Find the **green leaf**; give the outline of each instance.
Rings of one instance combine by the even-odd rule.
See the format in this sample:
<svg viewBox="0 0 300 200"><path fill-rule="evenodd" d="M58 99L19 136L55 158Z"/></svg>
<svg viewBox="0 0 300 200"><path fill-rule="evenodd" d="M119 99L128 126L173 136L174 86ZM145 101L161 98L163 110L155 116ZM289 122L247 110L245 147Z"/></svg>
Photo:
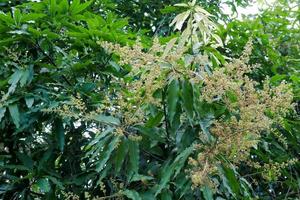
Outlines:
<svg viewBox="0 0 300 200"><path fill-rule="evenodd" d="M235 171L230 168L224 166L220 168L220 169L222 176L223 183L226 188L227 188L228 192L232 194L232 195L236 197L239 196L240 186L238 181L235 175Z"/></svg>
<svg viewBox="0 0 300 200"><path fill-rule="evenodd" d="M93 1L88 1L82 4L80 4L80 0L74 0L71 5L70 8L71 13L74 15L79 13L86 9L92 2Z"/></svg>
<svg viewBox="0 0 300 200"><path fill-rule="evenodd" d="M203 132L206 136L208 141L211 142L213 141L213 137L210 132L209 129L211 125L213 122L214 118L213 114L207 114L207 116L205 118L200 120L200 126Z"/></svg>
<svg viewBox="0 0 300 200"><path fill-rule="evenodd" d="M131 180L133 182L138 181L142 181L153 180L154 178L150 176L147 176L139 174L134 174Z"/></svg>
<svg viewBox="0 0 300 200"><path fill-rule="evenodd" d="M88 150L85 157L89 157L89 161L90 163L94 163L94 162L98 157L99 159L99 154L104 151L104 149L112 138L113 136L113 134L110 134L102 138L100 138L94 139L91 143L86 146L86 150ZM93 142L93 146L92 144Z"/></svg>
<svg viewBox="0 0 300 200"><path fill-rule="evenodd" d="M98 86L94 83L84 82L86 83L83 83L81 88L80 88L82 92L88 93L93 91L93 90Z"/></svg>
<svg viewBox="0 0 300 200"><path fill-rule="evenodd" d="M143 200L151 200L156 199L154 195L153 191L148 190L144 192L140 192L140 195Z"/></svg>
<svg viewBox="0 0 300 200"><path fill-rule="evenodd" d="M175 168L173 164L169 165L168 166L169 162L167 162L165 167L163 169L162 167L163 171L162 174L163 172L163 174L161 178L159 184L157 189L156 187L156 191L155 196L157 196L167 185L170 180L172 175L174 172L174 168Z"/></svg>
<svg viewBox="0 0 300 200"><path fill-rule="evenodd" d="M9 110L9 111L14 123L16 126L16 128L19 128L20 126L20 117L19 110L17 104L13 104L8 106Z"/></svg>
<svg viewBox="0 0 300 200"><path fill-rule="evenodd" d="M164 116L164 113L162 112L158 112L154 117L150 117L145 126L148 127L154 127L160 124Z"/></svg>
<svg viewBox="0 0 300 200"><path fill-rule="evenodd" d="M164 190L161 194L161 200L172 200L172 196L170 191L168 190Z"/></svg>
<svg viewBox="0 0 300 200"><path fill-rule="evenodd" d="M120 121L119 119L112 116L107 116L99 114L100 115L95 115L90 118L92 119L102 123L114 125L120 125Z"/></svg>
<svg viewBox="0 0 300 200"><path fill-rule="evenodd" d="M0 123L1 121L4 116L6 111L6 107L0 107Z"/></svg>
<svg viewBox="0 0 300 200"><path fill-rule="evenodd" d="M23 165L11 165L7 164L3 166L0 166L0 170L1 168L3 169L7 169L18 170L25 171L29 171L31 170L27 167Z"/></svg>
<svg viewBox="0 0 300 200"><path fill-rule="evenodd" d="M139 145L137 141L133 141L129 139L128 141L129 147L129 162L130 166L129 171L131 174L131 175L138 174L139 166L139 155L140 157L139 152L140 152L139 149Z"/></svg>
<svg viewBox="0 0 300 200"><path fill-rule="evenodd" d="M34 97L25 97L25 102L28 108L31 108L34 102Z"/></svg>
<svg viewBox="0 0 300 200"><path fill-rule="evenodd" d="M21 70L16 70L12 75L9 80L8 83L12 85L10 86L9 90L9 93L13 93L15 90L17 86L17 84L21 78L23 74L23 71Z"/></svg>
<svg viewBox="0 0 300 200"><path fill-rule="evenodd" d="M51 16L55 16L55 15L57 11L57 5L56 0L50 0L50 3L49 12Z"/></svg>
<svg viewBox="0 0 300 200"><path fill-rule="evenodd" d="M19 26L21 21L22 15L20 9L16 8L15 10L14 8L12 15L13 13L13 18L15 22L15 25L18 26Z"/></svg>
<svg viewBox="0 0 300 200"><path fill-rule="evenodd" d="M182 168L183 168L186 161L189 156L193 151L194 149L193 144L192 146L187 148L178 155L175 159L173 164L174 164L175 173L174 176L175 177L179 174Z"/></svg>
<svg viewBox="0 0 300 200"><path fill-rule="evenodd" d="M171 165L168 165L169 163L170 162L166 163L166 167L162 169L162 172L163 174L160 181L157 189L156 190L155 196L156 196L166 187L172 176L172 174L174 179L178 174L179 174L185 163L188 157L193 151L194 147L192 146L188 148L187 148L176 157L174 161Z"/></svg>
<svg viewBox="0 0 300 200"><path fill-rule="evenodd" d="M34 161L27 155L23 153L19 153L17 152L16 154L18 158L22 163L23 165L29 169L33 169Z"/></svg>
<svg viewBox="0 0 300 200"><path fill-rule="evenodd" d="M285 79L286 77L286 75L277 74L275 75L272 77L271 76L270 82L273 83L278 83Z"/></svg>
<svg viewBox="0 0 300 200"><path fill-rule="evenodd" d="M59 187L59 188L63 190L66 188L62 185L64 184L56 178L54 177L46 176L46 178L47 178L53 183Z"/></svg>
<svg viewBox="0 0 300 200"><path fill-rule="evenodd" d="M14 23L14 22L13 18L9 15L6 14L2 12L0 12L0 21L2 21L6 23L8 25L10 25Z"/></svg>
<svg viewBox="0 0 300 200"><path fill-rule="evenodd" d="M238 99L236 93L233 91L228 91L230 90L226 91L226 95L228 99L229 99L231 103L234 103L238 101Z"/></svg>
<svg viewBox="0 0 300 200"><path fill-rule="evenodd" d="M56 119L54 122L54 130L57 142L58 148L62 153L64 151L65 139L65 133L62 120L60 119Z"/></svg>
<svg viewBox="0 0 300 200"><path fill-rule="evenodd" d="M116 151L115 156L115 162L114 160L115 168L115 172L118 173L119 173L122 167L124 161L126 157L128 150L128 143L124 138L120 143Z"/></svg>
<svg viewBox="0 0 300 200"><path fill-rule="evenodd" d="M69 8L69 5L68 0L61 0L58 6L59 10L59 13L67 13Z"/></svg>
<svg viewBox="0 0 300 200"><path fill-rule="evenodd" d="M50 191L51 187L48 179L44 178L42 179L38 179L36 183L36 184L41 192L46 193Z"/></svg>
<svg viewBox="0 0 300 200"><path fill-rule="evenodd" d="M137 130L141 133L143 137L145 136L150 138L152 141L156 141L164 143L165 141L165 139L163 135L161 134L160 129L156 128L149 128L142 126L136 126Z"/></svg>
<svg viewBox="0 0 300 200"><path fill-rule="evenodd" d="M30 68L29 66L26 70L22 70L22 76L20 80L20 85L21 87L25 86L25 84L30 82L33 76L33 70L32 65Z"/></svg>
<svg viewBox="0 0 300 200"><path fill-rule="evenodd" d="M211 189L206 185L202 187L202 189L203 195L205 200L213 200L213 194Z"/></svg>
<svg viewBox="0 0 300 200"><path fill-rule="evenodd" d="M123 196L124 195L128 198L134 200L142 200L138 192L134 190L124 190L126 191L122 191Z"/></svg>
<svg viewBox="0 0 300 200"><path fill-rule="evenodd" d="M23 15L21 19L21 22L34 21L38 19L40 19L46 16L45 14L39 13L28 13L30 14Z"/></svg>
<svg viewBox="0 0 300 200"><path fill-rule="evenodd" d="M85 150L87 151L91 149L93 147L91 146L98 145L98 143L102 140L104 139L102 138L106 138L111 135L111 134L114 129L110 127L105 130L105 131L98 133L97 134L93 140L87 145L86 144Z"/></svg>
<svg viewBox="0 0 300 200"><path fill-rule="evenodd" d="M164 52L162 56L164 58L168 55L170 51L174 46L178 38L174 38L170 40L166 46Z"/></svg>
<svg viewBox="0 0 300 200"><path fill-rule="evenodd" d="M98 172L102 171L105 166L105 165L109 159L112 153L115 149L116 148L118 143L120 139L120 137L116 136L114 136L112 140L108 145L106 149L100 153L100 155L99 162L97 162L96 167L95 171L96 170Z"/></svg>
<svg viewBox="0 0 300 200"><path fill-rule="evenodd" d="M183 106L185 109L187 113L190 120L192 121L193 119L193 88L190 82L186 80L185 79L182 83L182 94Z"/></svg>
<svg viewBox="0 0 300 200"><path fill-rule="evenodd" d="M43 154L41 158L40 160L39 158L38 165L38 169L41 170L41 169L46 168L48 163L47 163L52 155L53 151L53 147L51 145Z"/></svg>
<svg viewBox="0 0 300 200"><path fill-rule="evenodd" d="M176 113L176 109L179 97L179 84L178 80L174 80L168 85L167 92L167 101L168 117L171 124L173 123L173 120Z"/></svg>
<svg viewBox="0 0 300 200"><path fill-rule="evenodd" d="M174 13L176 11L176 7L172 6L165 6L164 8L159 11L163 14Z"/></svg>

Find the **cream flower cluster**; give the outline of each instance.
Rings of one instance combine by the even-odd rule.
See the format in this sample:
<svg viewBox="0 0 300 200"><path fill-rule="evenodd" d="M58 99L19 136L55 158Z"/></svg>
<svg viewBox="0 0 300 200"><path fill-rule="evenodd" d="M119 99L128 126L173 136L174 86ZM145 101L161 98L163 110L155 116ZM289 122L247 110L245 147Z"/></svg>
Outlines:
<svg viewBox="0 0 300 200"><path fill-rule="evenodd" d="M216 172L216 165L221 162L217 157L221 155L227 158L230 163L237 164L249 159L250 149L257 146L262 132L270 132L273 124L280 123L281 118L292 109L292 105L293 95L288 84L284 82L275 87L270 86L269 79L265 80L261 89L259 89L259 84L249 78L248 73L258 66L253 66L247 65L252 48L251 42L248 42L242 55L239 59L235 59L224 67L216 70L212 76L205 75L203 93L203 100L212 103L215 101L223 101L232 114L232 117L228 119L220 119L215 121L210 131L216 137L216 141L212 146L201 149L197 159L189 159L193 168L191 175L192 180L195 187L199 186L210 181L208 177Z"/></svg>

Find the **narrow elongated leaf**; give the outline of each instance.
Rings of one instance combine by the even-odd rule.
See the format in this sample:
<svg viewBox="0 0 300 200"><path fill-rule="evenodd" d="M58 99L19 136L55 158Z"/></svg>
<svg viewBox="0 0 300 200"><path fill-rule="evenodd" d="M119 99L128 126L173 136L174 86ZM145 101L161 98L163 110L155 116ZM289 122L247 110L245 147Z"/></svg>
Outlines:
<svg viewBox="0 0 300 200"><path fill-rule="evenodd" d="M108 145L106 150L105 148L105 151L101 152L100 155L99 161L96 165L96 169L94 169L98 172L102 171L105 166L105 165L110 158L110 157L112 153L115 149L117 146L118 141L119 143L120 138L117 136L116 135Z"/></svg>
<svg viewBox="0 0 300 200"><path fill-rule="evenodd" d="M158 112L156 116L150 118L146 124L146 127L154 127L161 123L162 118L163 120L164 114L163 112Z"/></svg>
<svg viewBox="0 0 300 200"><path fill-rule="evenodd" d="M53 148L52 146L48 148L43 154L41 158L38 162L39 166L38 164L38 169L41 169L47 166L47 161L48 163L49 159L51 156L53 152Z"/></svg>
<svg viewBox="0 0 300 200"><path fill-rule="evenodd" d="M174 176L175 177L179 174L185 163L189 155L193 152L194 148L193 146L187 148L179 154L175 159L173 164L174 164L175 173Z"/></svg>
<svg viewBox="0 0 300 200"><path fill-rule="evenodd" d="M49 11L52 17L53 16L56 14L57 10L57 5L56 0L50 0L50 4Z"/></svg>
<svg viewBox="0 0 300 200"><path fill-rule="evenodd" d="M4 116L6 111L6 107L0 107L0 123L1 121Z"/></svg>
<svg viewBox="0 0 300 200"><path fill-rule="evenodd" d="M24 22L37 20L46 16L45 14L39 13L28 13L30 14L23 15L21 19L21 22Z"/></svg>
<svg viewBox="0 0 300 200"><path fill-rule="evenodd" d="M166 186L170 180L172 175L174 171L174 165L169 165L169 161L167 164L166 162L166 165L163 169L163 174L161 178L157 189L156 190L155 196L157 196Z"/></svg>
<svg viewBox="0 0 300 200"><path fill-rule="evenodd" d="M17 86L17 84L21 78L23 74L23 70L18 70L14 72L10 78L8 82L10 85L11 83L11 85L8 91L10 92L8 93L13 93L15 90Z"/></svg>
<svg viewBox="0 0 300 200"><path fill-rule="evenodd" d="M14 21L12 17L10 16L12 15L8 15L2 12L0 12L0 21L1 21L7 24L8 25L10 25L14 23Z"/></svg>
<svg viewBox="0 0 300 200"><path fill-rule="evenodd" d="M128 140L129 148L129 159L130 165L129 172L132 174L136 174L138 173L139 165L139 145L137 141Z"/></svg>
<svg viewBox="0 0 300 200"><path fill-rule="evenodd" d="M187 81L183 81L182 84L182 95L183 105L187 113L190 120L192 121L193 117L193 89L191 84Z"/></svg>
<svg viewBox="0 0 300 200"><path fill-rule="evenodd" d="M63 152L65 143L65 133L63 125L63 123L60 119L56 119L54 123L54 129L57 142L58 148L61 152Z"/></svg>
<svg viewBox="0 0 300 200"><path fill-rule="evenodd" d="M31 66L29 67L25 70L22 70L22 76L20 80L20 86L22 87L29 83L32 79L33 75L33 67Z"/></svg>
<svg viewBox="0 0 300 200"><path fill-rule="evenodd" d="M172 174L174 179L178 174L179 174L185 163L188 157L192 152L194 148L192 146L188 148L187 148L176 157L172 164L168 165L168 162L167 165L163 170L163 174L157 189L155 195L156 196L166 187L172 176Z"/></svg>
<svg viewBox="0 0 300 200"><path fill-rule="evenodd" d="M196 7L195 5L195 10L200 13L202 13L208 16L213 16L211 14L201 7L197 5Z"/></svg>
<svg viewBox="0 0 300 200"><path fill-rule="evenodd" d="M188 7L189 5L185 3L177 3L179 4L175 4L174 6L181 7Z"/></svg>
<svg viewBox="0 0 300 200"><path fill-rule="evenodd" d="M81 12L87 8L92 2L93 1L88 1L82 4L80 4L80 0L74 0L70 7L70 10L73 15L77 14Z"/></svg>
<svg viewBox="0 0 300 200"><path fill-rule="evenodd" d="M211 142L213 141L213 136L211 134L209 130L210 127L213 122L214 116L211 114L208 115L203 119L200 120L200 126L203 132L207 138L208 141Z"/></svg>
<svg viewBox="0 0 300 200"><path fill-rule="evenodd" d="M115 163L114 161L115 167L115 172L118 173L120 172L122 166L127 154L128 150L128 140L127 142L124 138L120 143L117 150L116 149L115 158Z"/></svg>
<svg viewBox="0 0 300 200"><path fill-rule="evenodd" d="M223 183L224 185L231 194L236 197L239 196L240 186L238 181L235 175L235 172L231 169L224 166L220 169L220 170L222 174Z"/></svg>
<svg viewBox="0 0 300 200"><path fill-rule="evenodd" d="M99 115L92 116L91 119L95 120L102 123L114 125L118 125L120 124L120 120L119 119L112 116L107 116L99 114Z"/></svg>
<svg viewBox="0 0 300 200"><path fill-rule="evenodd" d="M16 27L17 26L19 26L21 21L22 15L20 9L16 8L17 9L12 10L12 12Z"/></svg>
<svg viewBox="0 0 300 200"><path fill-rule="evenodd" d="M149 176L147 176L139 174L134 174L131 180L132 182L136 181L140 181L153 180L153 177Z"/></svg>
<svg viewBox="0 0 300 200"><path fill-rule="evenodd" d="M169 53L174 46L177 40L177 38L174 38L172 39L168 42L166 46L163 54L162 57L165 58Z"/></svg>
<svg viewBox="0 0 300 200"><path fill-rule="evenodd" d="M69 7L69 5L68 0L61 0L58 6L59 12L62 13L66 13L68 11Z"/></svg>
<svg viewBox="0 0 300 200"><path fill-rule="evenodd" d="M19 128L20 126L20 115L19 110L17 104L12 104L14 105L9 105L9 108L8 106L10 114L16 127Z"/></svg>
<svg viewBox="0 0 300 200"><path fill-rule="evenodd" d="M173 26L175 24L174 30L176 30L176 29L180 31L181 30L184 23L189 16L191 12L189 9L188 11L186 11L177 15L171 23L170 26Z"/></svg>
<svg viewBox="0 0 300 200"><path fill-rule="evenodd" d="M6 164L8 165L0 166L0 169L5 169L20 170L25 171L29 171L32 170L27 167L23 165L10 165Z"/></svg>
<svg viewBox="0 0 300 200"><path fill-rule="evenodd" d="M108 128L104 131L103 132L97 133L96 137L87 145L86 145L85 149L86 151L90 150L91 147L98 143L106 137L110 135L114 129L110 127Z"/></svg>
<svg viewBox="0 0 300 200"><path fill-rule="evenodd" d="M167 91L167 101L168 117L171 124L172 124L174 117L176 113L176 109L179 98L179 84L178 80L173 80L169 85Z"/></svg>
<svg viewBox="0 0 300 200"><path fill-rule="evenodd" d="M87 153L85 157L89 157L89 162L92 163L99 157L100 153L104 151L104 148L106 148L106 145L110 143L108 142L112 139L113 135L111 135L111 134L107 136L102 138L103 139L96 140L98 141L94 144L96 145L91 146Z"/></svg>
<svg viewBox="0 0 300 200"><path fill-rule="evenodd" d="M23 74L23 71L21 70L16 70L11 76L9 80L8 79L8 83L12 85L16 85L19 81Z"/></svg>

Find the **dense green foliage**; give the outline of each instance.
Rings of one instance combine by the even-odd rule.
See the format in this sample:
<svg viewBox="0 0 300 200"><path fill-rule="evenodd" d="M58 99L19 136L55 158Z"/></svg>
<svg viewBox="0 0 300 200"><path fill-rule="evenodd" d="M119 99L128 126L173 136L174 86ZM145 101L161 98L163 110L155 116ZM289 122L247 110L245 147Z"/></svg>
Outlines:
<svg viewBox="0 0 300 200"><path fill-rule="evenodd" d="M169 25L174 17L178 13L182 10L171 5L184 2L186 1L174 0L151 0L153 1L145 0L141 1L127 0L107 0L105 1L97 1L101 6L106 6L107 10L110 10L116 13L122 17L127 17L129 20L129 24L131 28L135 30L145 32L148 36L148 34L152 35L153 33L161 35L168 35L172 33L172 30ZM226 3L235 13L238 6L246 6L248 3L248 1L240 0L236 0L224 2L219 0L211 1L197 0L197 3L204 7L208 11L215 14L219 20L220 19L227 21L229 19L228 16L223 14L221 10L221 3Z"/></svg>
<svg viewBox="0 0 300 200"><path fill-rule="evenodd" d="M205 61L205 69L209 71L224 67L227 57L239 57L249 39L253 40L253 52L249 63L258 63L262 66L249 76L260 83L268 76L272 85L277 86L283 79L290 83L294 94L295 112L291 112L269 133L263 132L256 148L251 148L250 160L257 162L265 168L256 168L245 162L233 165L229 158L218 155L223 164L218 163L218 174L211 177L217 187L206 184L194 188L189 175L192 169L188 161L190 157L197 157L194 146L200 143L207 146L211 145L218 139L209 133L214 119L231 116L229 109L221 102L209 103L197 100L203 95L201 91L202 84L192 84L185 75L169 78L162 87L156 88L151 96L159 102L141 103L143 112L141 120L137 123L127 123L125 113L134 111L129 109L119 111L122 100L120 93L128 99L135 95L128 87L145 72L132 73L135 67L123 63L117 52L112 52L100 45L103 41L132 46L140 36L144 48L143 53L150 48L153 35L157 35L162 43L166 43L176 34L169 25L182 8L171 6L179 1L120 1L116 0L94 1L44 0L40 2L18 1L0 2L0 113L0 199L89 199L105 197L109 198L140 199L207 199L299 199L300 166L299 161L285 167L279 167L275 164L287 163L291 160L299 157L300 131L299 107L300 75L300 49L299 45L300 33L299 22L300 10L299 5L289 9L290 2L280 2L253 19L237 20L221 14L219 7L221 1L201 1L197 2L214 15L213 21L221 20L226 24L217 31L225 46L213 48L211 44L201 47L199 51L208 53L210 61ZM237 5L248 4L243 1L231 1L232 10ZM199 133L207 137L206 143L199 139ZM148 88L142 88L141 93L147 93ZM198 66L189 63L194 69ZM236 97L231 95L233 102ZM139 108L133 107L139 112Z"/></svg>

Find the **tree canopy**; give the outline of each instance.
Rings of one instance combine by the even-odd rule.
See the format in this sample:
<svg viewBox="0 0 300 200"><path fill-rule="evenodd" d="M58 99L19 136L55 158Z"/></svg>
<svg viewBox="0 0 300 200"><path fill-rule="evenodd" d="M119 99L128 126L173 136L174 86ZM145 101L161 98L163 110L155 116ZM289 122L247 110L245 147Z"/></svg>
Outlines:
<svg viewBox="0 0 300 200"><path fill-rule="evenodd" d="M135 200L204 199L300 199L300 165L299 161L300 127L300 22L300 7L298 2L293 0L279 0L257 14L238 19L223 13L221 5L225 3L236 13L239 6L248 6L251 2L239 0L229 1L213 1L141 0L137 1L113 0L51 0L25 1L0 1L0 189L0 199L131 199Z"/></svg>

